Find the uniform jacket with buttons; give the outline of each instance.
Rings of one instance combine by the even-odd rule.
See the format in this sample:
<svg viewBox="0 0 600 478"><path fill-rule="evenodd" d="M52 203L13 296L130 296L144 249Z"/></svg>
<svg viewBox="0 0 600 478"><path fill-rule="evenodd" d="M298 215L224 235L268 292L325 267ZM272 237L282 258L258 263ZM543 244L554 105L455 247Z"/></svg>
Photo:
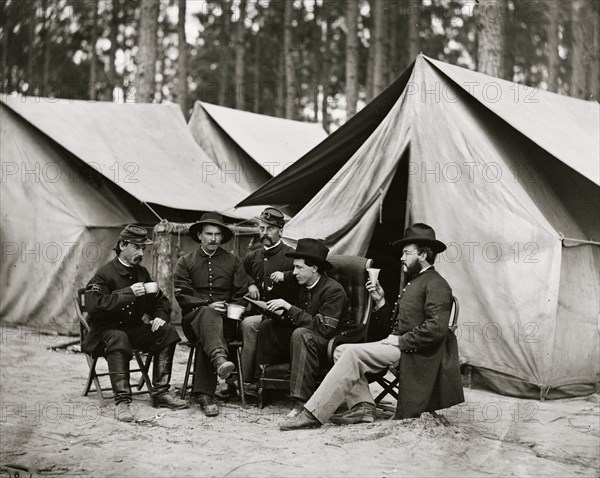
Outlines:
<svg viewBox="0 0 600 478"><path fill-rule="evenodd" d="M157 294L146 294L136 298L130 286L139 282L151 282L152 280L147 269L141 265L125 266L116 257L99 269L86 286L85 299L85 306L89 316L90 333L84 339L85 350L93 350L98 343L101 332L110 329L128 330L144 324L142 317L147 313L152 319L160 318L169 323L171 308L169 300L160 290Z"/></svg>
<svg viewBox="0 0 600 478"><path fill-rule="evenodd" d="M379 319L392 318L392 334L398 335L398 345L402 352L399 367L399 396L396 414L396 418L408 418L419 416L421 412L443 409L463 402L464 398L459 363L457 341L453 331L449 330L449 321L453 298L451 289L446 280L432 266L411 280L404 288L393 309L387 304L374 313Z"/></svg>
<svg viewBox="0 0 600 478"><path fill-rule="evenodd" d="M322 274L319 280L312 289L301 287L297 299L286 314L293 322L296 327L305 327L312 330L325 338L332 338L337 332L345 329L349 326L350 318L350 305L345 291L342 285L325 274Z"/></svg>
<svg viewBox="0 0 600 478"><path fill-rule="evenodd" d="M250 281L244 270L241 258L219 247L211 257L199 246L196 250L181 257L176 264L174 276L175 297L182 309L182 314L185 315L194 308L208 305L214 302L223 301L245 305L243 297L247 292Z"/></svg>
<svg viewBox="0 0 600 478"><path fill-rule="evenodd" d="M246 254L243 260L244 270L251 279L250 284L256 285L259 289L261 294L261 298L266 301L277 298L282 298L291 303L297 295L298 287L296 279L275 283L270 280L270 275L274 272L281 271L279 272L293 271L293 259L284 255L289 252L294 252L293 248L282 242L279 245L268 250L263 247L257 249Z"/></svg>

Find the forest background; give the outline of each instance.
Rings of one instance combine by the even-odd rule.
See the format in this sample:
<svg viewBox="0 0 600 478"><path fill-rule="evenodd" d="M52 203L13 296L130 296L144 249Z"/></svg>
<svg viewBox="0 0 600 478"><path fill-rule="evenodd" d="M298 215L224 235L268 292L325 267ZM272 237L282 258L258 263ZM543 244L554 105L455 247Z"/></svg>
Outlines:
<svg viewBox="0 0 600 478"><path fill-rule="evenodd" d="M0 90L4 94L18 93L39 97L128 102L178 102L187 118L196 100L287 118L322 123L326 131L332 131L377 95L410 65L418 53L514 82L596 102L600 92L600 1L588 0L162 0L1 0L0 42L1 52Z"/></svg>

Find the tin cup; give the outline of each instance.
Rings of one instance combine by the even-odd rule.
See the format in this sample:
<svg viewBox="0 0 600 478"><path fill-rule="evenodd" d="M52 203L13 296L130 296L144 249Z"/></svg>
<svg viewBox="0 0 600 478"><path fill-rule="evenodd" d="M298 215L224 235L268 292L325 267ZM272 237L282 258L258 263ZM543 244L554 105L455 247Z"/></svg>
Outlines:
<svg viewBox="0 0 600 478"><path fill-rule="evenodd" d="M375 268L368 268L366 269L369 276L371 283L375 284L377 283L380 270L381 269Z"/></svg>
<svg viewBox="0 0 600 478"><path fill-rule="evenodd" d="M235 320L241 320L241 317L246 308L241 305L235 304L228 304L227 307L227 318Z"/></svg>
<svg viewBox="0 0 600 478"><path fill-rule="evenodd" d="M149 283L144 283L144 288L147 294L150 294L157 293L159 289L159 287L157 282L147 282Z"/></svg>

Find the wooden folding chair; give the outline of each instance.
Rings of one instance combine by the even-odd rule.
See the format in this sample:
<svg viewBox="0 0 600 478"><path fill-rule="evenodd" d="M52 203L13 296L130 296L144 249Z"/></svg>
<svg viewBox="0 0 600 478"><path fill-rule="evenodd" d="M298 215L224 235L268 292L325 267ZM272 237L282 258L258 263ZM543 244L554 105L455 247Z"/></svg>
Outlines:
<svg viewBox="0 0 600 478"><path fill-rule="evenodd" d="M108 394L102 392L112 392L112 387L102 387L99 378L105 376L110 376L110 372L97 372L96 368L98 357L93 357L89 354L85 353L89 368L89 372L82 396L86 396L90 393L98 393L97 397L102 403L104 399L111 399L115 396L112 393ZM133 349L133 355L138 365L138 368L130 370L130 374L139 372L141 375L140 381L131 387L137 390L132 392L132 395L147 394L151 394L152 386L148 373L152 360L152 354L146 354L142 351L138 349ZM85 337L90 331L90 327L88 321L88 314L85 307L85 288L79 289L74 300L75 307L80 323L80 336L82 344ZM142 355L146 355L145 362ZM143 390L145 384L146 390Z"/></svg>
<svg viewBox="0 0 600 478"><path fill-rule="evenodd" d="M395 408L380 403L388 394L398 401L398 394L399 380L397 367L391 367L379 373L371 376L371 381L375 381L384 389L375 398L376 405L388 411L395 411ZM453 295L453 304L450 314L449 329L455 331L458 325L459 309L459 300ZM391 380L386 377L388 370L392 372L395 377Z"/></svg>

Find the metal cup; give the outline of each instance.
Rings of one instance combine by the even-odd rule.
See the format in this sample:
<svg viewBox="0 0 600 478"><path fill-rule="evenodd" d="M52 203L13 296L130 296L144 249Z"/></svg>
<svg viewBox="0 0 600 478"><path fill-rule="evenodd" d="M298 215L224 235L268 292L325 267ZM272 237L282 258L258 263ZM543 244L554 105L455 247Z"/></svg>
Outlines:
<svg viewBox="0 0 600 478"><path fill-rule="evenodd" d="M365 269L367 270L371 283L375 284L377 283L380 270L381 269L375 268L369 268Z"/></svg>
<svg viewBox="0 0 600 478"><path fill-rule="evenodd" d="M159 289L158 283L156 282L147 282L149 283L144 283L144 288L147 294L157 293Z"/></svg>

